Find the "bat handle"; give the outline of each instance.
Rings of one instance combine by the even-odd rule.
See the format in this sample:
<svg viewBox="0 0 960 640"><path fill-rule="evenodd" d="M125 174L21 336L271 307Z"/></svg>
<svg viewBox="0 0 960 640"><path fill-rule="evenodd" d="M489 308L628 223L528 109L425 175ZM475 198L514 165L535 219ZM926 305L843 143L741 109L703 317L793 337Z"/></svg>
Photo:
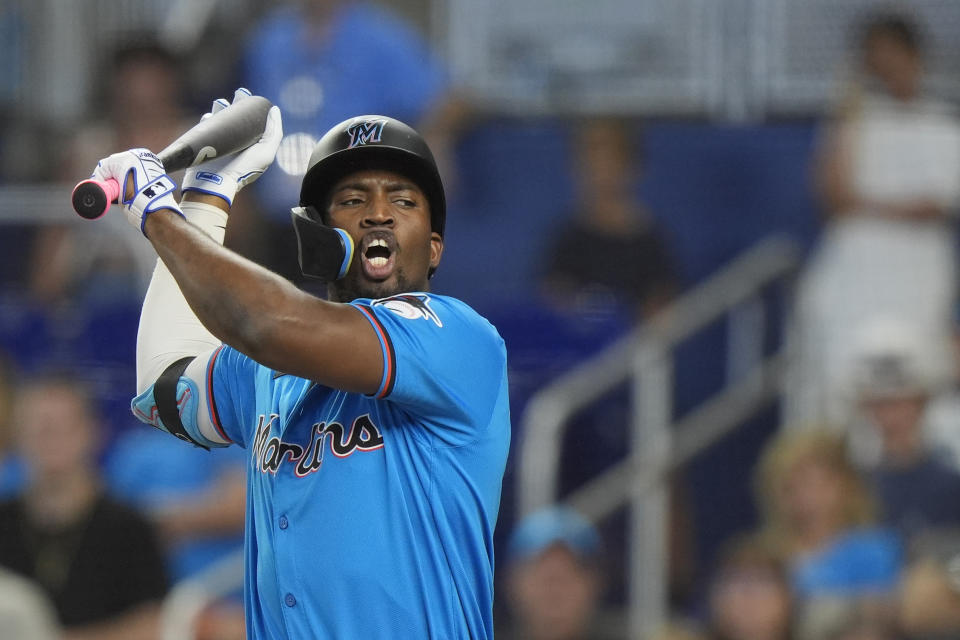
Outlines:
<svg viewBox="0 0 960 640"><path fill-rule="evenodd" d="M116 180L109 178L104 181L92 179L85 180L79 183L74 187L71 200L75 212L82 217L91 220L101 217L107 210L112 202L116 201L120 193L120 187Z"/></svg>

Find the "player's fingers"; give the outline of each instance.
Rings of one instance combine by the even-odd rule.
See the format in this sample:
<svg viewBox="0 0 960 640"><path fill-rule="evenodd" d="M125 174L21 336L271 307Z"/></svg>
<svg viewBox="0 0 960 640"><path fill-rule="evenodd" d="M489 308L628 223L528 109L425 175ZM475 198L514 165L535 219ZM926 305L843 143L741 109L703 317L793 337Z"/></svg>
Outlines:
<svg viewBox="0 0 960 640"><path fill-rule="evenodd" d="M230 102L223 98L217 98L213 103L211 109L211 115L216 113L229 106Z"/></svg>
<svg viewBox="0 0 960 640"><path fill-rule="evenodd" d="M135 152L146 151L145 149L135 149L114 153L107 157L100 160L93 172L92 177L101 180L105 180L109 178L116 179L119 181L120 177L126 174L129 167L136 166L140 164Z"/></svg>
<svg viewBox="0 0 960 640"><path fill-rule="evenodd" d="M279 107L273 106L269 111L265 125L264 132L261 137L261 141L276 141L278 145L283 135L281 113Z"/></svg>
<svg viewBox="0 0 960 640"><path fill-rule="evenodd" d="M236 90L232 102L235 103L252 95L248 89L241 87Z"/></svg>

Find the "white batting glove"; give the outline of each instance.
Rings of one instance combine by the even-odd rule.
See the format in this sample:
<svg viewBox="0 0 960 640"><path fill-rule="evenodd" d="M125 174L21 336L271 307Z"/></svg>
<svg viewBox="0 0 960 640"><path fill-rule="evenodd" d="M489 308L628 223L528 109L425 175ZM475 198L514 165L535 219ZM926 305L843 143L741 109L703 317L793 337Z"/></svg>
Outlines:
<svg viewBox="0 0 960 640"><path fill-rule="evenodd" d="M257 142L235 154L213 159L203 164L186 170L182 184L182 192L195 191L222 197L230 206L236 194L240 189L258 179L273 162L282 137L282 122L279 108L275 106L269 110L263 134ZM214 101L211 112L204 115L201 121L231 104L226 100L221 98ZM252 94L246 88L239 88L235 93L233 99L235 103L248 97Z"/></svg>
<svg viewBox="0 0 960 640"><path fill-rule="evenodd" d="M156 155L146 148L137 148L114 154L100 161L91 176L99 180L114 179L120 186L120 196L118 200L129 222L144 234L144 223L148 215L160 209L168 209L183 217L174 194L177 184L166 174L162 163ZM126 193L132 193L131 197L127 198Z"/></svg>

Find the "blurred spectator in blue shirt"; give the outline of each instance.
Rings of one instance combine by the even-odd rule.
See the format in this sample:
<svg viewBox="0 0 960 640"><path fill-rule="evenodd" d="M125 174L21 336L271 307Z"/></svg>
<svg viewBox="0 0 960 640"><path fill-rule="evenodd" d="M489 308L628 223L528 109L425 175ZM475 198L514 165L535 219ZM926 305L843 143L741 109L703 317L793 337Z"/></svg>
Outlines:
<svg viewBox="0 0 960 640"><path fill-rule="evenodd" d="M793 588L798 599L798 625L801 637L819 636L856 611L881 618L889 614L903 563L901 543L891 530L875 527L875 503L866 483L851 462L843 435L815 429L783 430L763 451L756 473L757 498L762 515L762 535L765 543L785 560L789 569Z"/></svg>
<svg viewBox="0 0 960 640"><path fill-rule="evenodd" d="M444 67L421 36L388 10L367 2L350 0L291 0L268 12L252 31L244 51L243 83L256 93L273 101L283 112L284 136L274 165L253 188L278 241L270 241L264 260L283 274L299 279L295 246L292 242L289 208L293 206L311 152L317 139L336 123L360 114L385 114L403 121L418 129L429 142L448 188L452 177L449 158L452 141L469 117L470 110L465 99L452 90ZM253 224L247 215L243 225Z"/></svg>

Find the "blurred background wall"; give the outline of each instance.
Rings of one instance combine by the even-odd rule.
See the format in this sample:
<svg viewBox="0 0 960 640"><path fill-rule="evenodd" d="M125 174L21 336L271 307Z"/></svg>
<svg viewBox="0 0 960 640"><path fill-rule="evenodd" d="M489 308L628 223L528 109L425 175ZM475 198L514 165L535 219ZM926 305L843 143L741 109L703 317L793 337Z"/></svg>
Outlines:
<svg viewBox="0 0 960 640"><path fill-rule="evenodd" d="M704 283L766 238L778 237L801 269L822 238L828 216L814 178L815 155L829 135L826 124L875 87L864 81L857 25L880 8L906 12L924 35L924 92L952 105L960 96L960 4L947 0L889 3L867 0L406 0L379 3L386 31L398 26L417 63L443 68L437 101L410 112L438 142L450 202L446 252L433 289L465 299L499 326L510 353L515 435L497 538L502 547L522 512L518 496L529 399ZM332 6L338 3L243 0L6 0L0 7L0 344L15 368L26 373L70 366L92 384L112 441L136 427L127 409L133 386L133 350L142 287L150 267L149 246L123 228L87 226L69 211L69 188L88 173L104 140L146 144L146 138L123 134L115 107L143 75L173 104L175 124L143 118L135 133L169 130L200 117L212 100L243 84L282 105L291 158L236 217L235 249L287 275L282 234L275 223L296 200L281 172L295 185L304 152L325 128L319 115L334 99L322 81L297 85L295 74L277 80L275 96L256 84L255 63L283 65L284 57L256 38L280 10L301 5ZM760 451L786 420L780 393L735 421L732 433L673 467L668 493L688 535L671 563L671 601L677 610L696 616L704 607L708 580L723 541L759 521L751 483ZM636 278L665 285L644 299L554 287L558 251L589 254L588 242L558 245L558 238L597 194L583 162L591 146L580 133L585 123L613 120L627 124L627 196L667 257ZM670 348L668 427L734 382L747 366L785 346L793 315L792 275L772 293L759 289L762 325L720 314ZM636 376L625 376L589 406L573 412L559 448L559 498L624 459L637 437ZM620 616L637 596L627 568L637 530L625 500L599 522L615 559L604 601ZM120 79L114 52L133 40L162 47L176 69L173 82L146 69ZM350 66L356 59L345 44L337 90L400 93L403 78L377 78L390 65ZM625 244L621 274L630 271L646 244ZM108 137L90 135L99 124L117 129ZM759 342L749 342L750 327L764 326ZM601 177L617 171L597 160ZM771 385L781 389L790 379L778 377ZM634 236L638 225L627 223L624 234ZM502 591L497 605L510 617ZM614 281L640 287L626 275Z"/></svg>

